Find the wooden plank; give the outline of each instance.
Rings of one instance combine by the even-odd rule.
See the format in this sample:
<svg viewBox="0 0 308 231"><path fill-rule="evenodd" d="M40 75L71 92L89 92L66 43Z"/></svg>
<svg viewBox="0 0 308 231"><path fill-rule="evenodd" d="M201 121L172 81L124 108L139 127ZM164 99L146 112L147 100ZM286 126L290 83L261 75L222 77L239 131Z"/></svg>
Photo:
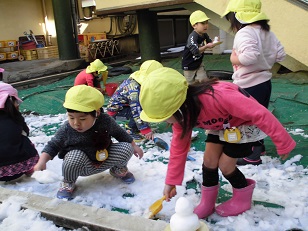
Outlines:
<svg viewBox="0 0 308 231"><path fill-rule="evenodd" d="M22 197L25 203L21 205L23 209L29 209L39 211L43 216L52 221L57 225L67 228L74 229L85 227L92 231L117 231L115 230L124 231L160 231L164 230L168 223L158 220L152 220L137 216L133 216L112 211L107 210L103 208L98 208L86 206L67 201L42 196L25 192L7 189L0 187L0 201L1 203L10 197L15 196Z"/></svg>

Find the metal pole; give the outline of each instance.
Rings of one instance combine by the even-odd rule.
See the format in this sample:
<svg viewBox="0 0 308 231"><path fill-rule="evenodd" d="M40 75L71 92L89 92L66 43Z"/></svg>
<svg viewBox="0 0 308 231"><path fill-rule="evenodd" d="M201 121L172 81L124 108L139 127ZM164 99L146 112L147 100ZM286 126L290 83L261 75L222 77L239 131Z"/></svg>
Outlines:
<svg viewBox="0 0 308 231"><path fill-rule="evenodd" d="M78 44L76 44L76 38L75 31L76 25L74 25L75 21L73 19L71 1L65 0L66 1L60 0L52 0L57 36L57 40L59 53L59 59L64 60L79 59L78 50L79 52Z"/></svg>
<svg viewBox="0 0 308 231"><path fill-rule="evenodd" d="M161 62L160 47L158 28L157 17L156 13L148 10L139 10L141 11L137 11L138 22L139 34L140 49L141 55L141 60L144 61L152 59Z"/></svg>

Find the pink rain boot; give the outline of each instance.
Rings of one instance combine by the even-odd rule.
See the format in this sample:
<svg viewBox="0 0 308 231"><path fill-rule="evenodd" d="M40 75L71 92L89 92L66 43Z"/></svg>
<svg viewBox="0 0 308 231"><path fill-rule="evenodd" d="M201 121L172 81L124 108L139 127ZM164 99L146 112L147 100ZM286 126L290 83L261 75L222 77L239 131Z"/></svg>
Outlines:
<svg viewBox="0 0 308 231"><path fill-rule="evenodd" d="M219 185L215 185L217 186L208 187L202 186L201 196L201 200L198 206L194 209L194 213L197 214L197 215L199 219L208 217L209 216L215 211L215 204L218 193L219 187Z"/></svg>
<svg viewBox="0 0 308 231"><path fill-rule="evenodd" d="M232 198L216 207L216 213L224 217L231 216L235 216L240 214L250 209L251 208L252 196L254 188L256 183L254 180L250 179L246 179L248 184L248 186L244 188L239 189L233 188L233 196Z"/></svg>

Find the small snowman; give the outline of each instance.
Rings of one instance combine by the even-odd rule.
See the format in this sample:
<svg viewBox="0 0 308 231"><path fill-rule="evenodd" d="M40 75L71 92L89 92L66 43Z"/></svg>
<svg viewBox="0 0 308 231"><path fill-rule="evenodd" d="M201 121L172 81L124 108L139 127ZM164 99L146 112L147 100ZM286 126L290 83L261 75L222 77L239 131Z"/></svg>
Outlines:
<svg viewBox="0 0 308 231"><path fill-rule="evenodd" d="M189 200L184 197L180 197L177 201L176 203L175 210L175 214L171 216L170 223L170 230L173 231L197 231L200 227L201 224L199 220L197 215L193 213L193 207Z"/></svg>

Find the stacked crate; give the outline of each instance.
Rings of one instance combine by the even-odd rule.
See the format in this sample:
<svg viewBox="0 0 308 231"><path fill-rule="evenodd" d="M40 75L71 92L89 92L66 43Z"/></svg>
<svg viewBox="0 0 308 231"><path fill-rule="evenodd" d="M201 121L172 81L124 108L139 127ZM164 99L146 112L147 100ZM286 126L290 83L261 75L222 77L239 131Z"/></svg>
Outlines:
<svg viewBox="0 0 308 231"><path fill-rule="evenodd" d="M35 49L37 50L38 59L46 59L55 58L59 58L58 47L56 46L50 46L46 47L40 48Z"/></svg>
<svg viewBox="0 0 308 231"><path fill-rule="evenodd" d="M24 59L29 61L38 59L37 51L36 49L32 49L30 50L21 50L21 54L24 58Z"/></svg>
<svg viewBox="0 0 308 231"><path fill-rule="evenodd" d="M0 61L9 60L19 59L18 58L18 54L17 47L18 45L16 40L8 40L4 41L0 41Z"/></svg>
<svg viewBox="0 0 308 231"><path fill-rule="evenodd" d="M6 60L6 53L0 52L0 61L2 61Z"/></svg>

